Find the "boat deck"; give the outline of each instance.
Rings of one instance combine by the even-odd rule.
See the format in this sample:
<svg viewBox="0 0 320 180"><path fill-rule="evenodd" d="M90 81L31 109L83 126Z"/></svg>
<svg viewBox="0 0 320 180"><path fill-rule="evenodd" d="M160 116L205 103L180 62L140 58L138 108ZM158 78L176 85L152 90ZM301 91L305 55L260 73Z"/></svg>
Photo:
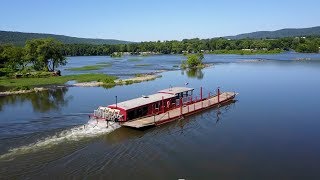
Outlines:
<svg viewBox="0 0 320 180"><path fill-rule="evenodd" d="M216 106L221 103L223 103L231 100L235 97L236 93L232 92L225 92L220 94L219 99L219 103L218 102L218 96L211 96L211 97L198 102L187 105L184 105L182 108L180 107L175 108L166 112L157 115L141 118L142 119L137 119L123 123L122 126L125 126L135 128L141 128L149 126L159 125L168 122L181 118L184 116L190 115L198 112L199 111L212 107Z"/></svg>

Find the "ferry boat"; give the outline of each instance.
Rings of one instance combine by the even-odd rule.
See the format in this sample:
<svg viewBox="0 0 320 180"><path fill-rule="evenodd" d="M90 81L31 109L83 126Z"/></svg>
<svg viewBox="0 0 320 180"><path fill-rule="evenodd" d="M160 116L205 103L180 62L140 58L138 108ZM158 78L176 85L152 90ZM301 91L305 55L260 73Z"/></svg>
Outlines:
<svg viewBox="0 0 320 180"><path fill-rule="evenodd" d="M117 103L104 107L102 106L98 107L90 117L98 122L100 120L108 122L110 121L117 122L122 126L125 126L135 128L140 128L159 125L185 117L199 112L209 108L212 108L223 105L234 100L237 93L233 92L220 92L219 87L215 94L208 93L207 97L203 95L202 86L200 89L200 97L194 96L194 88L184 87L170 87L170 88L161 90L154 94L149 95Z"/></svg>

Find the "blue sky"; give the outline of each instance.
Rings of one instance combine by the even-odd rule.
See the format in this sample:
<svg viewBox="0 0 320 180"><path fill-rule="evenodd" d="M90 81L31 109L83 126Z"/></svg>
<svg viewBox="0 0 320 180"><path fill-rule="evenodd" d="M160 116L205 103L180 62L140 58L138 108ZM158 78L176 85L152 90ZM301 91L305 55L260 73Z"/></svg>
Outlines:
<svg viewBox="0 0 320 180"><path fill-rule="evenodd" d="M1 0L0 23L0 30L59 34L80 37L114 39L128 40L133 41L180 40L186 38L208 38L217 37L261 30L275 30L283 28L296 28L318 26L320 21L320 0L306 0L302 1L294 0L289 1L273 0L222 0L218 1L212 0L122 0Z"/></svg>

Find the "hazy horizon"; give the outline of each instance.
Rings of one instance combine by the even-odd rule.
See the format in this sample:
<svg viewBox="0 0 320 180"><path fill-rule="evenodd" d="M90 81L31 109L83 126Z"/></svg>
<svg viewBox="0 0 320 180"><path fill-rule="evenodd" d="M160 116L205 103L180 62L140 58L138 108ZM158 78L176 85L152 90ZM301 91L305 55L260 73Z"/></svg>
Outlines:
<svg viewBox="0 0 320 180"><path fill-rule="evenodd" d="M204 39L218 37L228 36L259 31L271 31L289 28L306 28L318 26L317 18L320 16L318 9L320 2L314 0L304 3L304 8L301 8L302 1L291 1L290 4L273 0L268 2L251 0L239 2L234 0L226 2L215 2L203 0L195 2L178 0L173 2L166 0L159 2L150 2L145 0L135 1L134 2L126 0L118 1L97 1L93 2L83 1L69 1L65 2L61 0L54 1L41 1L33 0L29 1L15 0L7 1L2 2L5 8L0 12L1 17L7 17L0 20L0 29L4 31L11 31L37 33L55 34L83 38L112 39L140 42L140 41L177 40L196 38Z"/></svg>

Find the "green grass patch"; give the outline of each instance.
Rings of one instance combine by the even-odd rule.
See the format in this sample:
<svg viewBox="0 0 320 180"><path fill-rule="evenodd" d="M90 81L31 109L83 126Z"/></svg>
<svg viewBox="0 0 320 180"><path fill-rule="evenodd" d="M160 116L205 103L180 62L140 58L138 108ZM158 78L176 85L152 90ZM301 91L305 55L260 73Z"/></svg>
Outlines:
<svg viewBox="0 0 320 180"><path fill-rule="evenodd" d="M114 80L118 79L116 78L118 77L101 74L80 74L78 75L72 75L60 76L41 78L20 78L16 79L8 78L0 78L0 86L7 88L13 90L11 89L18 90L16 89L20 87L23 88L29 88L38 86L53 85L62 85L69 81L73 80L79 82L90 82L94 81L103 82L106 84L115 84Z"/></svg>
<svg viewBox="0 0 320 180"><path fill-rule="evenodd" d="M140 58L131 58L127 60L130 62L138 62L143 60Z"/></svg>
<svg viewBox="0 0 320 180"><path fill-rule="evenodd" d="M99 65L108 66L112 66L112 63L108 62L99 62L95 64Z"/></svg>
<svg viewBox="0 0 320 180"><path fill-rule="evenodd" d="M97 62L97 65L90 65L81 67L69 68L65 70L76 71L85 71L98 70L103 69L103 68L112 66L112 64L110 63L98 64Z"/></svg>
<svg viewBox="0 0 320 180"><path fill-rule="evenodd" d="M135 64L135 66L139 67L148 66L152 66L152 64Z"/></svg>

